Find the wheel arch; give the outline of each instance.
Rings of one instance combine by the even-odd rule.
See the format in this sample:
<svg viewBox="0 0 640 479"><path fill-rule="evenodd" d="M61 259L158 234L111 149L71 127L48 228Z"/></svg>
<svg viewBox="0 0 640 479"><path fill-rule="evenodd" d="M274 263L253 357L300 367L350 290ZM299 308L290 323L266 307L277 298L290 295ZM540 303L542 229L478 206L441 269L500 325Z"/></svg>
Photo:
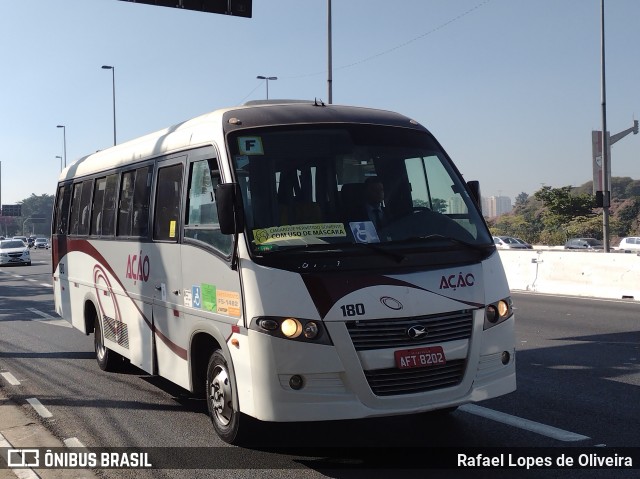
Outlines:
<svg viewBox="0 0 640 479"><path fill-rule="evenodd" d="M96 321L98 318L98 309L92 299L86 297L84 304L83 310L84 326L84 331L86 335L88 335L95 332Z"/></svg>
<svg viewBox="0 0 640 479"><path fill-rule="evenodd" d="M220 350L226 359L229 372L232 376L234 387L236 387L235 372L233 366L231 355L226 342L220 335L210 331L201 330L193 333L190 344L189 357L191 388L192 392L198 397L205 397L205 386L207 369L210 357L216 350ZM237 394L235 399L237 402Z"/></svg>

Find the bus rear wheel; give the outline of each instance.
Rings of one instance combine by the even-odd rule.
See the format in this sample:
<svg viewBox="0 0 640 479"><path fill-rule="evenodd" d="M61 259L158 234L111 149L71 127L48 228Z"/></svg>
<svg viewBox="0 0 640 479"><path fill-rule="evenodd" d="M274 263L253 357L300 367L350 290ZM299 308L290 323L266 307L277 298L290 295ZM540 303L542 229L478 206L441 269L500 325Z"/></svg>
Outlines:
<svg viewBox="0 0 640 479"><path fill-rule="evenodd" d="M206 396L208 409L214 429L220 438L230 444L242 444L247 435L250 418L241 414L236 408L237 400L236 394L226 358L220 350L216 350L211 356L208 364L206 378Z"/></svg>
<svg viewBox="0 0 640 479"><path fill-rule="evenodd" d="M97 362L101 370L106 371L116 371L121 363L123 357L107 348L104 343L104 338L102 325L100 320L96 319L95 323L94 338L94 344Z"/></svg>

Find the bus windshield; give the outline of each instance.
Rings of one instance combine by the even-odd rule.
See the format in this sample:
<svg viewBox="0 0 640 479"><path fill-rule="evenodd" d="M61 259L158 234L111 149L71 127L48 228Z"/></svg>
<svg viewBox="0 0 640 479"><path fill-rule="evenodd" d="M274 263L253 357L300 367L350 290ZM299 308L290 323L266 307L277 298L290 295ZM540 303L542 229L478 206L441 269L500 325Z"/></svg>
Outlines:
<svg viewBox="0 0 640 479"><path fill-rule="evenodd" d="M349 245L378 243L399 248L428 248L444 242L450 247L472 248L493 243L489 233L465 186L444 153L428 132L416 129L358 124L318 124L256 128L237 131L229 135L229 147L237 179L241 188L250 247L253 253L261 254L298 249L328 250Z"/></svg>

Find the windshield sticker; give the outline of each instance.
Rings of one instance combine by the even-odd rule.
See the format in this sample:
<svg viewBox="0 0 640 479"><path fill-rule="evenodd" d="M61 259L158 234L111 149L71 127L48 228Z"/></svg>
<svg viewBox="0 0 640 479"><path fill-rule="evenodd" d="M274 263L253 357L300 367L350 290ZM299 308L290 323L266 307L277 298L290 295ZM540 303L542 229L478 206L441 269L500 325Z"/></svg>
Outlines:
<svg viewBox="0 0 640 479"><path fill-rule="evenodd" d="M308 237L346 237L346 232L343 223L324 223L320 224L304 224L276 226L264 229L253 229L254 241L255 245L260 245L284 240L297 239Z"/></svg>
<svg viewBox="0 0 640 479"><path fill-rule="evenodd" d="M374 225L372 221L366 221L362 222L350 222L349 225L354 238L357 243L376 243L380 242L377 232Z"/></svg>
<svg viewBox="0 0 640 479"><path fill-rule="evenodd" d="M238 140L239 152L243 155L264 155L263 147L261 137L256 137L252 136L250 137L239 137Z"/></svg>

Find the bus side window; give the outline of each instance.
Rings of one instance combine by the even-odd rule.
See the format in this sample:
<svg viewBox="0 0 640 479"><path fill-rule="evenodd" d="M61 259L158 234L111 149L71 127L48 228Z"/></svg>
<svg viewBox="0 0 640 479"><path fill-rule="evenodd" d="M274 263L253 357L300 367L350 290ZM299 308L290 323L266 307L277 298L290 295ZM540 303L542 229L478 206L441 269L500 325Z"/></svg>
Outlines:
<svg viewBox="0 0 640 479"><path fill-rule="evenodd" d="M160 240L177 242L178 239L177 230L179 219L182 177L182 163L158 169L158 175L154 213L154 232L153 239Z"/></svg>
<svg viewBox="0 0 640 479"><path fill-rule="evenodd" d="M148 226L151 191L152 168L149 166L136 169L135 184L133 198L133 214L131 232L131 236L144 237L148 236Z"/></svg>
<svg viewBox="0 0 640 479"><path fill-rule="evenodd" d="M69 235L77 235L79 226L80 216L81 207L80 206L82 193L83 183L76 183L73 185L73 189L71 205L71 215L69 231Z"/></svg>
<svg viewBox="0 0 640 479"><path fill-rule="evenodd" d="M118 217L117 236L131 236L132 203L133 199L135 176L136 173L134 169L133 171L124 172L122 175L119 200Z"/></svg>
<svg viewBox="0 0 640 479"><path fill-rule="evenodd" d="M205 243L228 255L231 251L232 241L231 236L220 234L214 189L220 182L220 174L218 170L210 170L210 164L215 166L215 159L198 161L191 163L189 175L188 206L188 214L184 229L184 237Z"/></svg>
<svg viewBox="0 0 640 479"><path fill-rule="evenodd" d="M70 206L71 192L71 185L59 186L57 200L56 213L55 234L63 235L67 235L68 219Z"/></svg>
<svg viewBox="0 0 640 479"><path fill-rule="evenodd" d="M79 208L79 220L77 232L78 235L89 235L90 218L92 185L92 180L86 180L83 182L82 193Z"/></svg>
<svg viewBox="0 0 640 479"><path fill-rule="evenodd" d="M118 214L118 221L117 236L128 237L146 237L148 233L148 221L151 181L151 169L148 165L131 171L124 172L122 176Z"/></svg>
<svg viewBox="0 0 640 479"><path fill-rule="evenodd" d="M102 235L102 211L104 195L106 187L106 177L96 179L93 200L93 210L91 222L91 235Z"/></svg>
<svg viewBox="0 0 640 479"><path fill-rule="evenodd" d="M118 174L112 174L107 177L106 187L103 204L103 212L102 235L107 236L113 236L115 232L115 224L116 202L118 178Z"/></svg>

